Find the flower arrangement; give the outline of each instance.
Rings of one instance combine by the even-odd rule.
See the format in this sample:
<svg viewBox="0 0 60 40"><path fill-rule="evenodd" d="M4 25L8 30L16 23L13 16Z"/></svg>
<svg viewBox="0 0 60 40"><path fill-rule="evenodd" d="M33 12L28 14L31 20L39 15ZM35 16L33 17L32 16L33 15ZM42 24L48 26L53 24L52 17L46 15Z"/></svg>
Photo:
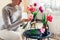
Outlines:
<svg viewBox="0 0 60 40"><path fill-rule="evenodd" d="M42 19L43 25L47 24L48 20L50 22L52 22L53 17L51 16L53 15L47 15L46 17L45 13L43 16L42 14Z"/></svg>
<svg viewBox="0 0 60 40"><path fill-rule="evenodd" d="M40 13L38 12L42 13L42 20L43 26L40 30L41 33L43 34L47 34L48 30L48 25L47 27L48 23L48 22L52 22L53 17L51 16L53 15L47 15L45 14L42 6L40 6L37 10L36 6L37 8L37 3L35 3L32 5L27 6L27 10L29 10L27 12L31 14L28 16L29 19L35 21L38 13ZM27 23L24 28L25 28L28 23ZM34 29L34 31L35 31L35 30Z"/></svg>
<svg viewBox="0 0 60 40"><path fill-rule="evenodd" d="M27 7L28 11L32 14L33 14L33 19L35 19L38 12L37 13L36 8L31 5Z"/></svg>
<svg viewBox="0 0 60 40"><path fill-rule="evenodd" d="M43 33L47 32L48 28L48 25L47 27L48 23L48 22L52 22L53 17L51 16L53 15L46 15L44 12L44 10L42 6L40 6L37 10L36 6L37 8L37 3L34 3L34 4L27 7L28 11L33 14L33 19L35 20L38 13L38 12L42 13L42 20L43 26L40 30L41 33Z"/></svg>
<svg viewBox="0 0 60 40"><path fill-rule="evenodd" d="M42 20L43 26L40 30L41 33L43 33L47 34L49 27L48 26L48 22L52 22L53 17L51 16L53 15L47 15L43 14L42 16Z"/></svg>
<svg viewBox="0 0 60 40"><path fill-rule="evenodd" d="M52 22L53 16L51 15L47 15L44 13L42 13L43 11L42 12L43 8L41 11L42 15L42 20L43 26L40 30L41 33L43 33L47 34L49 27L48 26L48 22Z"/></svg>
<svg viewBox="0 0 60 40"><path fill-rule="evenodd" d="M37 3L35 3L32 5L27 6L28 13L31 13L33 15L33 19L31 20L32 24L32 26L33 24L35 29L35 24L37 16L37 15L39 12L43 13L43 10L41 6L38 8L37 7Z"/></svg>

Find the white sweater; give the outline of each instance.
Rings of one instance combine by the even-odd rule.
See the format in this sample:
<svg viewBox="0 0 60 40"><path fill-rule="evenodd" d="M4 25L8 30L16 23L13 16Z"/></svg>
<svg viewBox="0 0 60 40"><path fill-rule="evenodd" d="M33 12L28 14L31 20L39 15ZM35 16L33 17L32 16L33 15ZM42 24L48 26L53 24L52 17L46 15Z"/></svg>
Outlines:
<svg viewBox="0 0 60 40"><path fill-rule="evenodd" d="M2 13L4 24L1 29L6 29L13 30L17 30L18 26L18 25L22 23L21 20L22 15L20 14L22 14L22 10L20 6L18 9L18 10L14 7L11 6L11 4L8 4L8 5L4 7L2 11L4 13ZM12 18L12 22L11 20ZM9 17L9 15L10 15L10 16Z"/></svg>

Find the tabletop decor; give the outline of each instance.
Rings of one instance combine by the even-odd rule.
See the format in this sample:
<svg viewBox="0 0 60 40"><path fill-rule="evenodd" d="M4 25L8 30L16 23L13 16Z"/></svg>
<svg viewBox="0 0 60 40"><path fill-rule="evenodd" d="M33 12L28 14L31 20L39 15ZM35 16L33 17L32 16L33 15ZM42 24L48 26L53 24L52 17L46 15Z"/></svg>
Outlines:
<svg viewBox="0 0 60 40"><path fill-rule="evenodd" d="M37 19L36 18L36 16L38 12L36 8L34 7L36 6L31 5L30 4L27 8L30 13L33 14L33 20Z"/></svg>
<svg viewBox="0 0 60 40"><path fill-rule="evenodd" d="M28 38L33 39L42 40L46 38L48 40L49 40L49 38L51 35L50 31L49 33L48 31L47 35L43 36L45 35L42 35L41 31L40 33L40 29L29 29L31 30L26 30L23 34L26 38L26 40L30 39Z"/></svg>
<svg viewBox="0 0 60 40"><path fill-rule="evenodd" d="M42 35L42 36L46 36L48 32L49 27L48 26L48 22L52 22L53 16L51 15L47 15L43 12L45 11L41 5L39 8L35 8L37 7L37 3L35 3L32 5L27 6L28 13L29 13L31 14L27 17L31 20L31 24L33 25L30 26L36 29L36 21L35 21L37 17L37 14L40 13L42 14L42 19L41 19L43 24L42 28L39 29L41 30L39 30ZM31 28L30 34L36 34L38 32L36 30L32 30ZM25 28L25 27L24 26L24 28Z"/></svg>
<svg viewBox="0 0 60 40"><path fill-rule="evenodd" d="M42 17L42 19L43 27L41 28L45 29L44 34L47 34L49 27L48 26L48 22L52 22L53 17L51 16L53 15L47 15L43 14Z"/></svg>
<svg viewBox="0 0 60 40"><path fill-rule="evenodd" d="M45 12L41 10L42 16L42 20L43 26L41 30L40 28L40 32L44 35L46 35L48 32L49 31L48 22L52 22L53 16L48 14L42 13Z"/></svg>
<svg viewBox="0 0 60 40"><path fill-rule="evenodd" d="M37 15L39 12L40 11L38 7L37 9L37 3L33 3L35 4L29 5L27 7L28 13L34 14L33 15L33 19L31 21L31 27L36 28L36 21Z"/></svg>

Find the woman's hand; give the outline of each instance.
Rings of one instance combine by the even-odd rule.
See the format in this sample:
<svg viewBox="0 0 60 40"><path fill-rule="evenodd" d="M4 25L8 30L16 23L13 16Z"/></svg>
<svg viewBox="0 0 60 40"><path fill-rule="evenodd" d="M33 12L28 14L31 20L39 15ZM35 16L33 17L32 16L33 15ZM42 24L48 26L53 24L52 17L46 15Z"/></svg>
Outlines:
<svg viewBox="0 0 60 40"><path fill-rule="evenodd" d="M33 18L33 14L29 14L28 19L22 19L22 22L27 22L32 20Z"/></svg>
<svg viewBox="0 0 60 40"><path fill-rule="evenodd" d="M33 14L29 14L28 19L31 20L33 19Z"/></svg>
<svg viewBox="0 0 60 40"><path fill-rule="evenodd" d="M27 22L31 20L28 19L22 19L22 22Z"/></svg>

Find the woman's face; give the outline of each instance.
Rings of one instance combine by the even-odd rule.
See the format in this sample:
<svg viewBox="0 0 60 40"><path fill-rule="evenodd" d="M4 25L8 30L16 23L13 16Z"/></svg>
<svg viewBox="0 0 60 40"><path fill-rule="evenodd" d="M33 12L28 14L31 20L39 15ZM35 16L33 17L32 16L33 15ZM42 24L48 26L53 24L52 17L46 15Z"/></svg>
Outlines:
<svg viewBox="0 0 60 40"><path fill-rule="evenodd" d="M23 1L21 0L12 0L12 2L14 5L18 5Z"/></svg>

